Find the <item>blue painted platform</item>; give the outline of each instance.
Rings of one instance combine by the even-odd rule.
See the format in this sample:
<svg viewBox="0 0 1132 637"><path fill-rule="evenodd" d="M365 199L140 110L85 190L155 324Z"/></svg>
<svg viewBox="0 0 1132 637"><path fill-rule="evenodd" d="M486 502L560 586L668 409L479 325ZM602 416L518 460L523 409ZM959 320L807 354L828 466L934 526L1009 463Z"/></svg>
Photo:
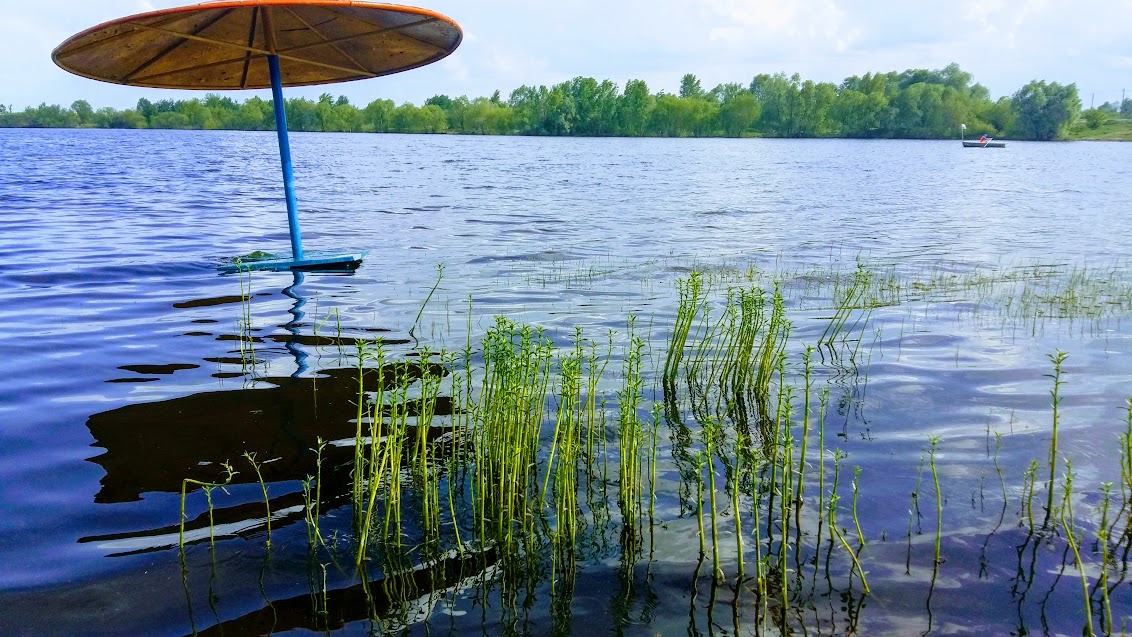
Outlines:
<svg viewBox="0 0 1132 637"><path fill-rule="evenodd" d="M306 251L301 259L296 260L289 254L280 255L266 254L234 259L220 264L218 268L222 272L228 273L244 271L351 271L358 268L369 251Z"/></svg>

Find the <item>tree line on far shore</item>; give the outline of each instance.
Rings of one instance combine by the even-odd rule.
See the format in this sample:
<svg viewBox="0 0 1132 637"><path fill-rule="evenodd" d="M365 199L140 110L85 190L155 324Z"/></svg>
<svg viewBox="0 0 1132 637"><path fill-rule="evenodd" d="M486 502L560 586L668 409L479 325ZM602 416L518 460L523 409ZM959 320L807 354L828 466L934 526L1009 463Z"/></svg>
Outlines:
<svg viewBox="0 0 1132 637"><path fill-rule="evenodd" d="M289 131L432 133L568 136L689 137L828 137L937 139L954 137L964 123L971 132L1016 139L1049 140L1061 138L1080 119L1094 129L1109 118L1132 116L1132 99L1083 111L1076 86L1033 80L1009 97L992 100L989 91L954 63L940 70L914 69L849 77L839 84L802 80L798 74L758 74L747 84L727 83L705 91L695 74L683 75L678 94L651 93L643 80L629 80L622 91L613 81L581 77L550 87L519 86L503 101L498 90L490 97L467 98L436 95L420 106L380 98L360 108L345 97L322 94L318 100L291 98L284 101ZM152 101L142 97L134 109L94 108L82 99L66 107L43 104L17 112L0 104L0 127L65 127L263 130L275 130L273 103L256 96L241 102L214 93L201 99Z"/></svg>

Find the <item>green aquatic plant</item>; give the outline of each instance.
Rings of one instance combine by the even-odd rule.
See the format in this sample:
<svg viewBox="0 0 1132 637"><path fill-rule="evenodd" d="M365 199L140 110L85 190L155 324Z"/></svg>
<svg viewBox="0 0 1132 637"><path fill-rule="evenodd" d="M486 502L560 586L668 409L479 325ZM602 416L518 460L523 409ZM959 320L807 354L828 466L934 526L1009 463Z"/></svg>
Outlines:
<svg viewBox="0 0 1132 637"><path fill-rule="evenodd" d="M833 414L854 417L860 398L850 389L841 403L829 404L829 388L861 370L813 358L813 351L834 344L840 353L863 346L855 336L883 286L897 279L872 272L852 280L840 275L836 299L851 300L826 327L826 337L794 359L787 309L797 310L797 282L759 280L760 285L715 288L727 275L702 273L695 289L684 287L687 306L677 312L667 349L653 353L630 317L629 330L594 342L585 340L580 328L557 345L539 329L498 317L474 348L470 308L464 351L434 354L416 342L408 360L389 361L384 343L358 343L354 469L340 494L353 505L354 527L347 543L320 532L321 439L317 474L303 481L309 541L334 557L339 545L357 546L358 574L378 567L389 575L381 583L401 613L428 612L444 595L424 588L422 570L439 570L437 556L450 549L483 569L474 598L486 608L499 608L507 629L522 627L548 574L557 615L568 621L576 574L620 549L624 612L643 599L627 592L648 584L654 549L674 534L699 532L698 578L712 543L712 596L708 603L709 622L724 571L719 525L734 523L737 568L732 605L736 627L755 590L756 620L765 628L769 618L783 634L805 631L817 597L838 595L849 626L856 626L862 591L869 596L868 576L886 550L866 540L872 470L855 467L851 481L840 473L847 455L835 450L832 481L827 474L826 419ZM949 464L934 437L921 457L908 520L908 573L925 472L930 470L937 503L931 597L942 562L942 474ZM1093 552L1103 573L1092 593L1108 609L1128 524L1108 510L1107 493ZM1004 502L1018 503L1019 491L1008 487L1003 436L996 431L992 457L987 424L987 450L1000 479ZM1037 463L1025 474L1018 518L1032 530ZM1084 530L1072 527L1066 542L1076 544L1079 571L1094 568ZM1121 488L1132 493L1132 453L1121 458ZM641 570L643 513L649 514L649 565ZM935 303L957 285L941 280L939 289L918 291ZM451 390L451 416L436 417L436 401ZM502 568L475 556L486 547L499 552ZM657 449L661 426L670 428L672 447ZM664 491L678 481L666 479L673 463L681 473L675 496ZM1057 432L1060 372L1055 362L1054 403ZM1041 542L1068 548L1056 532L1039 536ZM1069 502L1053 514L1074 525ZM1122 449L1132 444L1132 402ZM832 297L817 302L821 312L836 306ZM437 360L451 375L446 379L430 365ZM1109 610L1101 631L1115 632ZM853 446L848 423L838 434ZM671 499L677 501L679 514L666 516ZM1034 583L1020 568L1019 587ZM407 615L382 625L404 627ZM605 374L616 350L616 373ZM322 527L343 523L327 515ZM691 612L703 612L702 597ZM412 611L413 599L426 608Z"/></svg>
<svg viewBox="0 0 1132 637"><path fill-rule="evenodd" d="M262 490L265 506L265 513L266 533L265 546L269 551L271 547L271 522L272 516L270 506L270 499L267 486L260 470L260 465L256 463L256 454L251 452L244 452L243 456L249 462L256 474L258 482Z"/></svg>
<svg viewBox="0 0 1132 637"><path fill-rule="evenodd" d="M936 452L941 438L932 435L929 439L929 447L928 451L929 465L932 476L935 496L936 510L936 529L934 547L934 563L937 565L941 563L941 548L942 526L943 502L936 463Z"/></svg>
<svg viewBox="0 0 1132 637"><path fill-rule="evenodd" d="M680 364L683 359L689 333L697 315L701 312L702 306L705 300L703 284L703 273L693 270L686 279L679 279L677 283L679 302L675 322L669 342L665 364L663 377L666 383L674 383L678 376Z"/></svg>
<svg viewBox="0 0 1132 637"><path fill-rule="evenodd" d="M443 278L444 264L438 264L438 271L436 281L430 290L422 304L408 332L411 337L415 338L415 331L426 308L428 303L438 288Z"/></svg>
<svg viewBox="0 0 1132 637"><path fill-rule="evenodd" d="M715 472L713 456L713 440L718 434L718 426L715 422L704 423L703 432L704 451L703 455L708 477L708 491L711 514L711 535L713 566L713 576L717 582L725 580L720 564L718 530L718 510L717 506Z"/></svg>
<svg viewBox="0 0 1132 637"><path fill-rule="evenodd" d="M641 402L643 383L641 372L642 339L634 333L634 318L629 319L629 343L623 366L623 387L618 393L619 403L618 437L619 443L619 492L618 499L623 525L629 528L635 527L640 513L642 493L642 448L644 433L638 412Z"/></svg>
<svg viewBox="0 0 1132 637"><path fill-rule="evenodd" d="M255 337L253 333L251 303L252 292L251 269L237 260L237 269L240 292L241 306L241 317L237 325L237 337L242 373L255 372L258 365L255 348Z"/></svg>
<svg viewBox="0 0 1132 637"><path fill-rule="evenodd" d="M867 320L872 305L865 300L870 288L873 273L864 263L859 262L850 282L846 287L841 288L837 278L831 295L835 305L835 312L822 335L818 338L818 348L824 346L832 352L833 344L838 341L846 341L850 332ZM853 316L855 310L860 310L853 324L849 326L849 321ZM860 345L860 337L856 344Z"/></svg>
<svg viewBox="0 0 1132 637"><path fill-rule="evenodd" d="M539 431L544 420L552 347L540 332L528 326L519 326L504 317L497 317L495 325L484 336L483 353L484 370L478 402L474 407L473 427L476 441L474 445L476 518L482 538L488 537L488 526L493 537L506 546L513 546L517 538L534 538L536 516L531 507L539 507L536 472L539 447Z"/></svg>
<svg viewBox="0 0 1132 637"><path fill-rule="evenodd" d="M577 498L578 489L577 480L582 449L582 369L584 358L582 335L579 328L575 333L575 345L573 351L559 358L558 404L553 435L542 490L543 503L545 507L550 484L553 477L553 496L557 527L554 534L555 542L561 551L571 552L576 544L579 506Z"/></svg>
<svg viewBox="0 0 1132 637"><path fill-rule="evenodd" d="M1086 624L1083 634L1087 637L1091 637L1095 634L1092 616L1091 599L1089 592L1086 568L1081 556L1079 542L1079 533L1076 527L1072 507L1072 494L1073 474L1070 460L1066 458L1066 470L1063 483L1063 496L1060 509L1060 519L1062 527L1068 546L1073 553L1075 566L1079 574L1083 593Z"/></svg>
<svg viewBox="0 0 1132 637"><path fill-rule="evenodd" d="M1054 354L1048 356L1054 367L1053 380L1053 386L1050 392L1052 400L1052 430L1049 455L1049 464L1050 476L1047 484L1048 496L1046 510L1046 521L1043 526L1048 522L1053 513L1054 491L1056 472L1060 415L1059 409L1062 399L1060 391L1063 384L1062 375L1062 365L1067 356L1064 352L1058 351Z"/></svg>
<svg viewBox="0 0 1132 637"><path fill-rule="evenodd" d="M237 473L229 462L221 463L224 473L224 480L217 482L208 482L187 478L183 479L181 485L180 510L178 544L180 548L184 550L184 523L186 518L185 509L187 490L189 484L199 486L205 492L208 510L209 522L209 534L210 544L214 544L213 528L214 530L213 511L212 490L218 488L222 490L229 484Z"/></svg>
<svg viewBox="0 0 1132 637"><path fill-rule="evenodd" d="M1109 516L1111 500L1112 482L1107 482L1102 485L1102 512L1101 519L1097 534L1097 544L1100 548L1101 556L1100 574L1095 588L1100 590L1102 598L1102 629L1105 634L1110 634L1114 633L1113 624L1113 618L1109 587L1109 570L1113 567L1112 558L1109 546L1110 538Z"/></svg>
<svg viewBox="0 0 1132 637"><path fill-rule="evenodd" d="M312 549L319 544L325 547L326 543L319 528L322 482L322 466L323 456L327 443L319 436L316 441L316 472L314 476L308 475L302 484L304 500L304 513L308 534L308 544Z"/></svg>

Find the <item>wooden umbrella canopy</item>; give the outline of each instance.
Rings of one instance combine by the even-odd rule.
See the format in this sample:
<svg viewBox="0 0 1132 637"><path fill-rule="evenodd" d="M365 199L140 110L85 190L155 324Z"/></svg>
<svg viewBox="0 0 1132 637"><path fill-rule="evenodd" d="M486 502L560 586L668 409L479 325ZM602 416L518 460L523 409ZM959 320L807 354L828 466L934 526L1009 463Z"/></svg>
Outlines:
<svg viewBox="0 0 1132 637"><path fill-rule="evenodd" d="M52 57L56 64L69 72L92 79L131 86L203 90L272 89L292 244L292 257L275 264L259 264L274 269L310 269L338 263L359 263L360 255L341 255L315 259L305 258L300 240L281 87L315 85L378 77L430 64L449 55L462 41L461 29L453 20L437 13L414 7L349 0L220 0L134 15L107 22L72 36L54 50Z"/></svg>

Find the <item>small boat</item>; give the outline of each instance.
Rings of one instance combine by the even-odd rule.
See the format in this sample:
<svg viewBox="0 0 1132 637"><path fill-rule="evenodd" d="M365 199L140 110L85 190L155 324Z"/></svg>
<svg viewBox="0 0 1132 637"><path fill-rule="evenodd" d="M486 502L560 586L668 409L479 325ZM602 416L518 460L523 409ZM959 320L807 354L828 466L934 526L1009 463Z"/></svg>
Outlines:
<svg viewBox="0 0 1132 637"><path fill-rule="evenodd" d="M968 148L1005 148L1006 142L988 138L986 141L974 140L962 140L963 147Z"/></svg>
<svg viewBox="0 0 1132 637"><path fill-rule="evenodd" d="M996 141L984 134L979 139L973 140L965 140L965 133L967 129L966 124L961 124L961 142L964 148L1005 148L1007 142L1001 141Z"/></svg>

